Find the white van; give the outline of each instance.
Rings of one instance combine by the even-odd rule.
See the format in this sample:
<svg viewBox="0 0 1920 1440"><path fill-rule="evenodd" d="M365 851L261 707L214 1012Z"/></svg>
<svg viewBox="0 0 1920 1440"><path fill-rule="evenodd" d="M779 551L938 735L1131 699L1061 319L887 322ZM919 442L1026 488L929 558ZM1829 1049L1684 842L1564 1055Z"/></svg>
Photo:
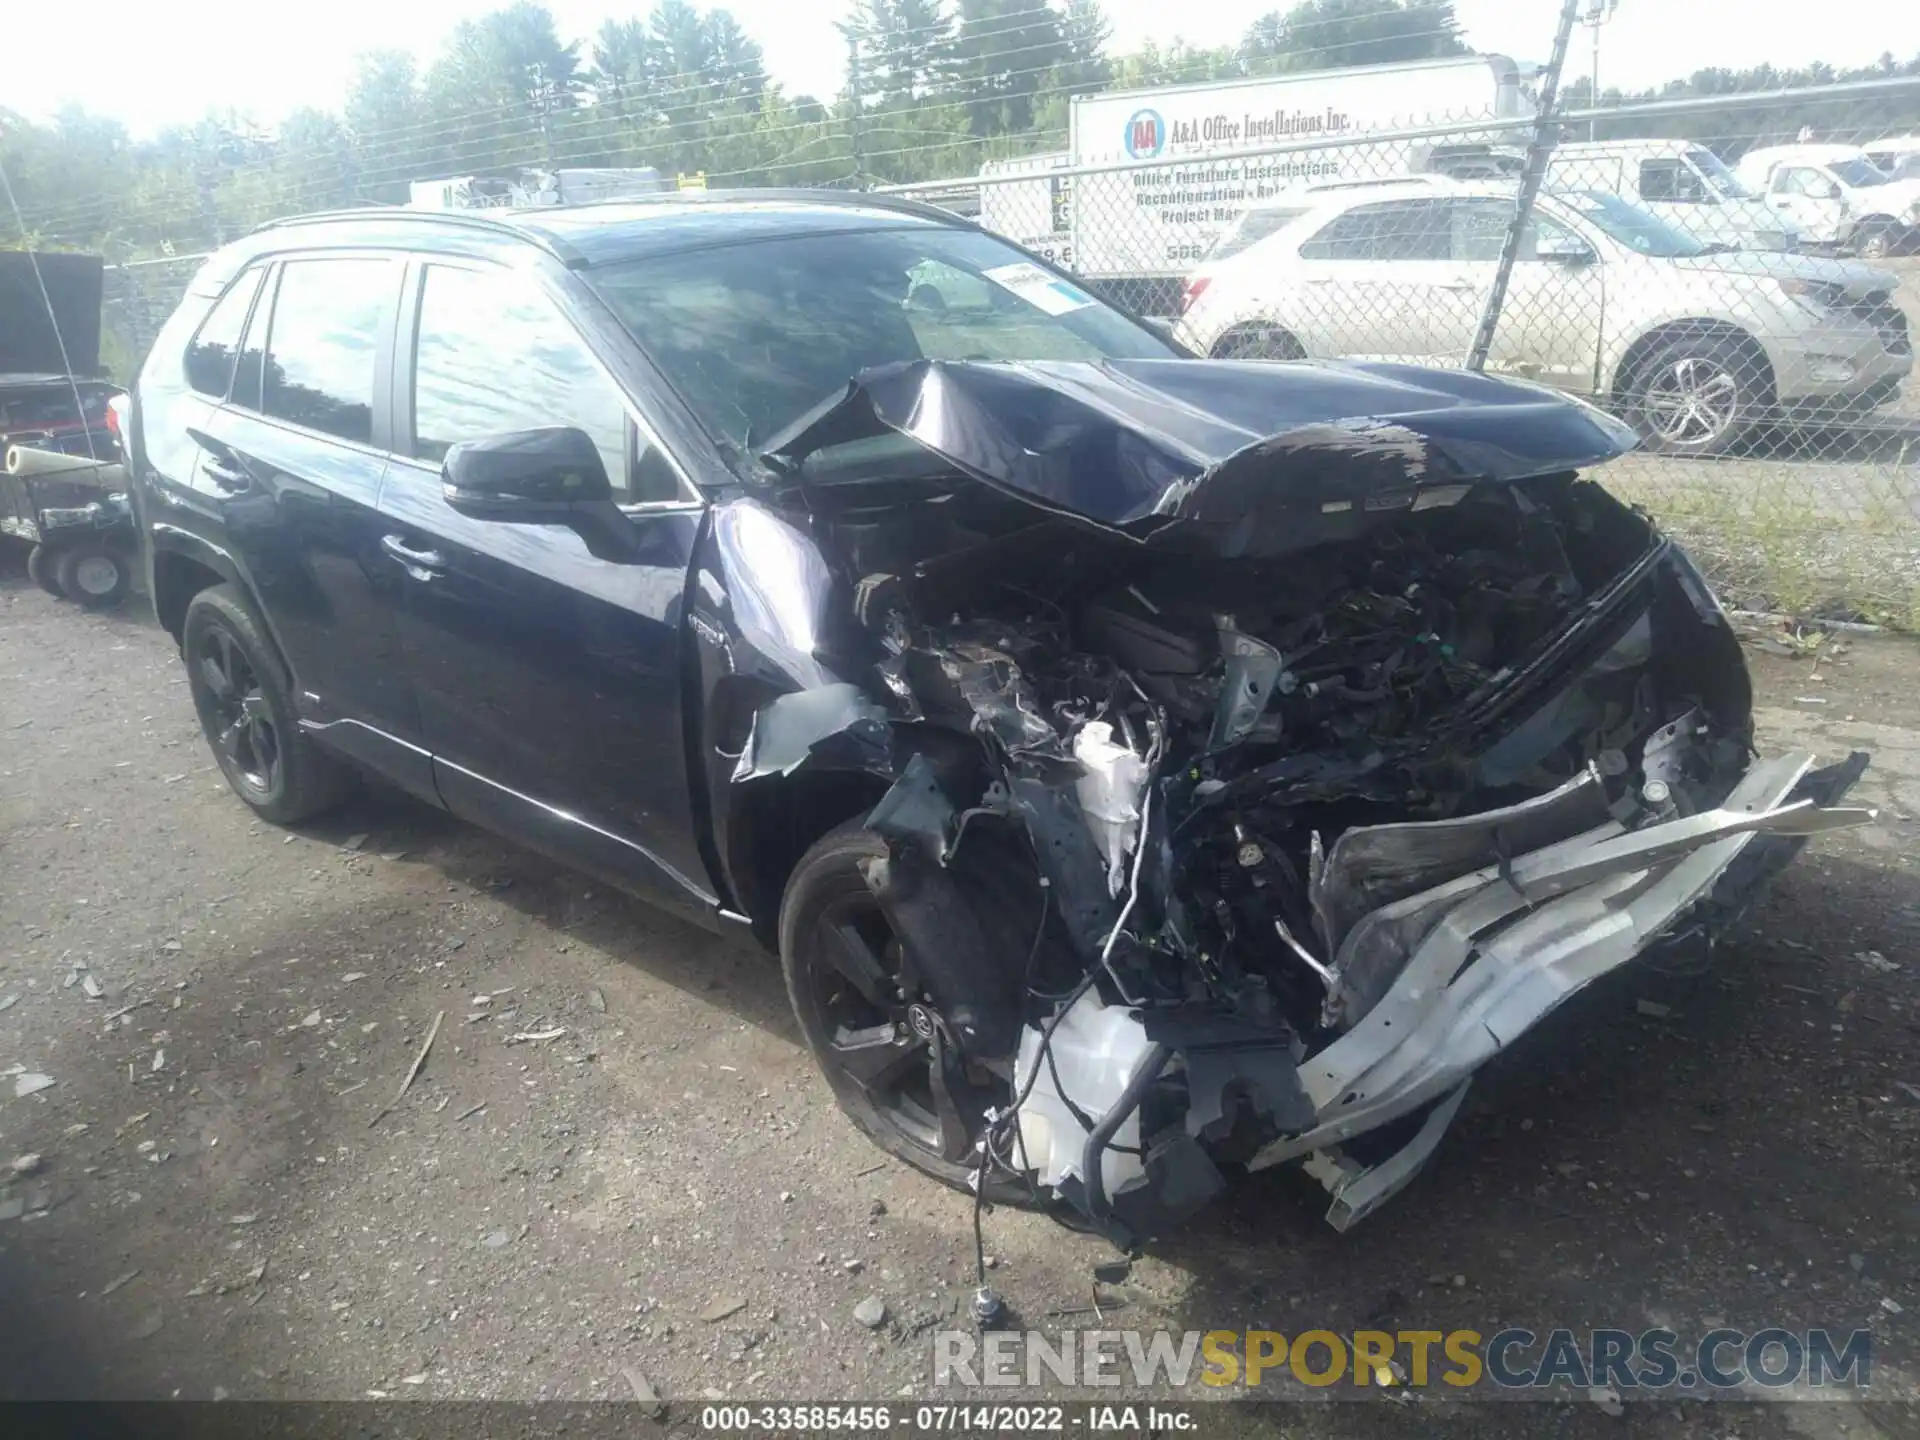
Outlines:
<svg viewBox="0 0 1920 1440"><path fill-rule="evenodd" d="M1601 191L1622 198L1706 244L1756 250L1793 250L1800 242L1798 227L1782 211L1769 207L1710 150L1694 142L1664 138L1562 143L1553 153L1545 183L1550 190L1573 192Z"/></svg>
<svg viewBox="0 0 1920 1440"><path fill-rule="evenodd" d="M1748 186L1763 193L1768 204L1793 218L1807 243L1841 246L1867 258L1881 258L1912 245L1920 235L1920 179L1895 179L1873 164L1861 146L1829 143L1764 147L1747 152L1740 160L1735 171Z"/></svg>

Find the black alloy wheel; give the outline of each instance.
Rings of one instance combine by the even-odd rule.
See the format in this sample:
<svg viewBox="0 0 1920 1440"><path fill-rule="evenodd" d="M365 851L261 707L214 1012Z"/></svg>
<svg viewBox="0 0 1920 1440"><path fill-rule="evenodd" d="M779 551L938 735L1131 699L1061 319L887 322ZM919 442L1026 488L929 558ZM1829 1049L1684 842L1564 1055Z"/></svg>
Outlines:
<svg viewBox="0 0 1920 1440"><path fill-rule="evenodd" d="M278 656L233 588L222 584L198 593L189 605L182 629L182 652L194 705L213 755L235 792L262 817L274 823L290 823L330 807L345 792L348 776L342 765L299 729Z"/></svg>
<svg viewBox="0 0 1920 1440"><path fill-rule="evenodd" d="M1025 958L1025 940L1010 944L981 905L985 897L945 869L917 875L913 902L885 905L870 878L888 863L886 843L855 821L830 833L803 858L789 883L781 915L781 950L790 997L804 1034L841 1107L882 1149L950 1185L967 1189L989 1108L1003 1110L1012 1100L1013 1054L1018 1041L1020 968ZM987 1198L1007 1202L1027 1198L1026 1187L1004 1169L991 1167ZM1011 1136L999 1151L1010 1159Z"/></svg>
<svg viewBox="0 0 1920 1440"><path fill-rule="evenodd" d="M207 627L205 649L195 668L196 698L204 696L202 714L209 738L224 770L247 795L264 803L280 792L284 782L280 741L257 672L229 629L217 624Z"/></svg>

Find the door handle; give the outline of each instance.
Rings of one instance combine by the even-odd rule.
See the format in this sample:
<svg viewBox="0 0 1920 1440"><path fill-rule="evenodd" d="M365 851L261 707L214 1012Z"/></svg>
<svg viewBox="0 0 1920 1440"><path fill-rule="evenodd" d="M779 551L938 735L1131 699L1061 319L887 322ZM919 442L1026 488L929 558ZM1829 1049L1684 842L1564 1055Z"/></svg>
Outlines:
<svg viewBox="0 0 1920 1440"><path fill-rule="evenodd" d="M416 550L408 547L400 535L387 535L382 538L381 547L386 554L406 567L415 578L424 579L445 568L444 558L439 552L431 550Z"/></svg>
<svg viewBox="0 0 1920 1440"><path fill-rule="evenodd" d="M1449 291L1460 292L1472 292L1479 288L1476 283L1470 280L1459 278L1455 278L1442 283L1441 288Z"/></svg>
<svg viewBox="0 0 1920 1440"><path fill-rule="evenodd" d="M218 488L228 493L244 492L252 488L253 482L250 476L236 466L224 461L209 457L202 462L202 473Z"/></svg>

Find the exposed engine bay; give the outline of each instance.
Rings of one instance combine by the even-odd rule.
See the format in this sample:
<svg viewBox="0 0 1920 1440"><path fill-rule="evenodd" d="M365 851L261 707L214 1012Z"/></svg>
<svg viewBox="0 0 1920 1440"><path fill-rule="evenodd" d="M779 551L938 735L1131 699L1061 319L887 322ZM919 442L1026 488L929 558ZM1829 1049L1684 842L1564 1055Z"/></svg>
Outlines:
<svg viewBox="0 0 1920 1440"><path fill-rule="evenodd" d="M1861 816L1826 809L1865 765L1754 764L1746 671L1717 604L1683 555L1637 514L1569 471L1500 481L1450 474L1437 452L1371 427L1354 451L1382 470L1291 526L1259 513L1237 532L1176 485L1186 529L1133 516L1108 528L978 483L978 465L861 438L796 466L779 505L842 570L867 680L792 694L761 711L735 777L742 782L809 763L859 765L894 782L867 822L891 847L886 885L913 864L951 867L991 832L1022 837L1040 897L1036 931L1017 976L1020 1014L977 1016L944 1036L947 1062L1012 1090L986 1113L980 1156L1127 1246L1177 1224L1223 1185L1223 1168L1303 1160L1331 1191L1342 1228L1398 1189L1434 1148L1477 1065L1605 966L1721 926L1753 887L1722 885L1737 858L1776 869L1805 835Z"/></svg>

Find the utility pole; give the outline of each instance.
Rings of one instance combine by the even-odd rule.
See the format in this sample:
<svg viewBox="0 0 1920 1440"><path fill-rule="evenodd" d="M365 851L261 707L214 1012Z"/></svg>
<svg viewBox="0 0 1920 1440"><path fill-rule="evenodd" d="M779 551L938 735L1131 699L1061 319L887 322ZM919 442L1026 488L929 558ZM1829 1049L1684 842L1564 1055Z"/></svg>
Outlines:
<svg viewBox="0 0 1920 1440"><path fill-rule="evenodd" d="M1498 325L1522 237L1529 223L1552 149L1557 145L1559 128L1557 120L1560 81L1570 44L1573 28L1579 17L1581 0L1564 0L1551 56L1542 84L1535 127L1518 189L1515 212L1506 237L1483 313L1464 368L1483 373Z"/></svg>
<svg viewBox="0 0 1920 1440"><path fill-rule="evenodd" d="M863 86L859 34L850 27L847 32L850 117L850 136L853 155L854 173L853 177L856 188L862 185L868 177L866 161Z"/></svg>
<svg viewBox="0 0 1920 1440"><path fill-rule="evenodd" d="M543 147L546 164L549 169L553 167L555 156L552 121L556 87L550 78L543 73L537 91L540 108L540 122L543 140Z"/></svg>
<svg viewBox="0 0 1920 1440"><path fill-rule="evenodd" d="M1601 28L1617 11L1619 0L1589 0L1580 21L1590 29L1591 54L1590 69L1590 107L1597 109L1600 103L1600 40ZM1589 141L1597 139L1597 117L1589 121Z"/></svg>

